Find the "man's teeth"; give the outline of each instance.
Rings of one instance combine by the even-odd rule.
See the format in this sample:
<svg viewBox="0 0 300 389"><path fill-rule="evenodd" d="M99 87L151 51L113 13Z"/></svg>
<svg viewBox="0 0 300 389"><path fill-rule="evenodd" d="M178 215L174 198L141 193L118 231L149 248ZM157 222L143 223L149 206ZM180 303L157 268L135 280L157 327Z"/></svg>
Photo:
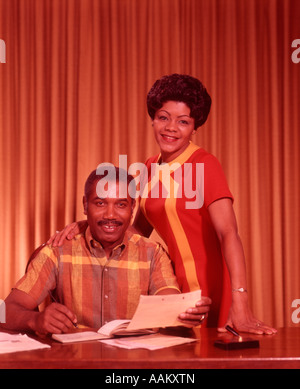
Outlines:
<svg viewBox="0 0 300 389"><path fill-rule="evenodd" d="M99 224L103 227L107 229L114 229L120 225L120 223L110 223L100 222Z"/></svg>
<svg viewBox="0 0 300 389"><path fill-rule="evenodd" d="M114 229L118 226L115 224L104 224L104 227L108 229Z"/></svg>

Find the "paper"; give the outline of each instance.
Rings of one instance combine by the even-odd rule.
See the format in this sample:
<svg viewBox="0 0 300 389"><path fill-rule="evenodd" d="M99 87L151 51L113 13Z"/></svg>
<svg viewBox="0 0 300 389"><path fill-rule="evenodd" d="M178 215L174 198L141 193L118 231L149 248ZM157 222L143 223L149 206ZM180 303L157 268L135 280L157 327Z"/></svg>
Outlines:
<svg viewBox="0 0 300 389"><path fill-rule="evenodd" d="M125 330L130 322L130 320L125 320L127 319L121 320L114 320L107 323L101 327L97 332L108 337L111 337L116 331L117 330L121 330L119 331Z"/></svg>
<svg viewBox="0 0 300 389"><path fill-rule="evenodd" d="M98 332L88 331L63 334L53 334L52 337L59 342L66 343L97 340L110 338L115 335L122 336L129 336L133 334L143 334L148 333L152 334L154 328L158 328L178 326L183 324L177 319L179 314L186 311L189 307L194 307L197 301L201 300L201 290L197 291L181 294L150 296L141 296L138 307L132 320L114 320L101 327Z"/></svg>
<svg viewBox="0 0 300 389"><path fill-rule="evenodd" d="M134 330L142 328L151 328L179 326L183 324L178 319L178 315L184 312L189 308L194 307L197 301L201 300L201 289L193 292L178 294L147 296L141 295L138 307L130 323L127 328L129 330Z"/></svg>
<svg viewBox="0 0 300 389"><path fill-rule="evenodd" d="M52 334L52 338L60 342L64 343L79 342L86 341L90 341L109 338L113 336L115 331L121 330L120 331L125 330L130 320L114 320L102 326L98 331L90 331L76 332L60 334Z"/></svg>
<svg viewBox="0 0 300 389"><path fill-rule="evenodd" d="M193 342L197 339L173 336L158 334L149 335L134 337L119 338L106 340L101 340L101 342L109 345L123 348L130 349L142 348L150 350L155 350L159 349L173 346Z"/></svg>
<svg viewBox="0 0 300 389"><path fill-rule="evenodd" d="M127 327L130 320L126 319L124 320L114 320L106 324L100 328L97 332L93 331L74 332L70 333L60 334L53 334L52 338L60 342L64 343L79 342L86 341L90 341L110 338L116 335L121 336L127 336L137 334L135 335L141 334L152 333L155 331L147 329L143 329L132 331L127 331Z"/></svg>
<svg viewBox="0 0 300 389"><path fill-rule="evenodd" d="M16 352L33 350L51 348L50 345L44 344L25 335L19 334L11 334L0 332L0 354Z"/></svg>
<svg viewBox="0 0 300 389"><path fill-rule="evenodd" d="M102 339L106 339L108 337L104 335L94 331L82 331L84 332L79 332L60 334L52 334L52 338L62 343L70 343L77 342L90 341Z"/></svg>
<svg viewBox="0 0 300 389"><path fill-rule="evenodd" d="M101 327L98 331L98 333L99 333L106 336L107 337L113 337L114 335L123 336L137 335L154 333L155 332L151 329L141 328L132 330L132 331L128 330L128 326L130 322L130 320L124 319L122 320L114 320L107 323Z"/></svg>

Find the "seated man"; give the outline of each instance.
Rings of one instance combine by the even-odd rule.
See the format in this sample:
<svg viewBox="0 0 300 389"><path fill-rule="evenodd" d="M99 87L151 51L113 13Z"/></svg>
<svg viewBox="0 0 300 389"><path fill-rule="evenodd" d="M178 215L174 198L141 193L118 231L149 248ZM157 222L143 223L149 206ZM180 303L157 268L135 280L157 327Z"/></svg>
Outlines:
<svg viewBox="0 0 300 389"><path fill-rule="evenodd" d="M85 232L78 234L71 241L66 240L61 247L53 247L46 244L30 264L26 273L17 283L5 301L6 305L6 324L1 325L5 328L13 330L34 331L42 334L67 332L76 324L95 328L99 328L107 322L116 319L131 319L137 307L141 293L147 295L180 293L176 279L168 256L160 245L132 232L129 227L136 200L129 195L128 185L133 178L125 173L120 174L119 168L115 168L116 178L111 179L109 174L98 175L96 171L92 172L86 182L83 200L84 212L87 217L88 226ZM210 299L203 297L198 303L178 316L184 325L198 325L209 310ZM56 300L40 312L36 309L50 294ZM97 184L106 180L106 187Z"/></svg>

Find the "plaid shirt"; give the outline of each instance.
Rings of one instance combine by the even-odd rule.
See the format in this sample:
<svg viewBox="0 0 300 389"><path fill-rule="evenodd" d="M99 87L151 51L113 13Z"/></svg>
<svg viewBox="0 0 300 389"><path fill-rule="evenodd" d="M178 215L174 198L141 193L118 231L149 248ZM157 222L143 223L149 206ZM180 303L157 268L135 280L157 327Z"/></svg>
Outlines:
<svg viewBox="0 0 300 389"><path fill-rule="evenodd" d="M177 282L168 256L160 245L138 235L127 231L122 244L114 248L111 256L107 258L104 250L100 244L92 238L89 227L86 232L78 235L71 241L66 241L62 247L54 248L50 246L45 246L30 264L27 273L18 282L15 287L27 293L34 298L39 306L51 292L60 303L65 305L77 315L78 324L90 327L98 328L107 322L116 319L131 319L137 307L140 295L153 295L164 288L173 288L179 291Z"/></svg>

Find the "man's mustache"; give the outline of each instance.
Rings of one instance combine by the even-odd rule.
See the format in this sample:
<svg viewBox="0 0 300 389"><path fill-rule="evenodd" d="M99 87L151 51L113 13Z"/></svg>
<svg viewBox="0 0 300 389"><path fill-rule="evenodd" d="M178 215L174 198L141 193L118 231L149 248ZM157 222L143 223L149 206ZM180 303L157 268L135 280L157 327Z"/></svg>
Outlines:
<svg viewBox="0 0 300 389"><path fill-rule="evenodd" d="M119 226L123 224L122 222L115 220L105 219L101 219L103 220L98 221L98 225L112 225Z"/></svg>

